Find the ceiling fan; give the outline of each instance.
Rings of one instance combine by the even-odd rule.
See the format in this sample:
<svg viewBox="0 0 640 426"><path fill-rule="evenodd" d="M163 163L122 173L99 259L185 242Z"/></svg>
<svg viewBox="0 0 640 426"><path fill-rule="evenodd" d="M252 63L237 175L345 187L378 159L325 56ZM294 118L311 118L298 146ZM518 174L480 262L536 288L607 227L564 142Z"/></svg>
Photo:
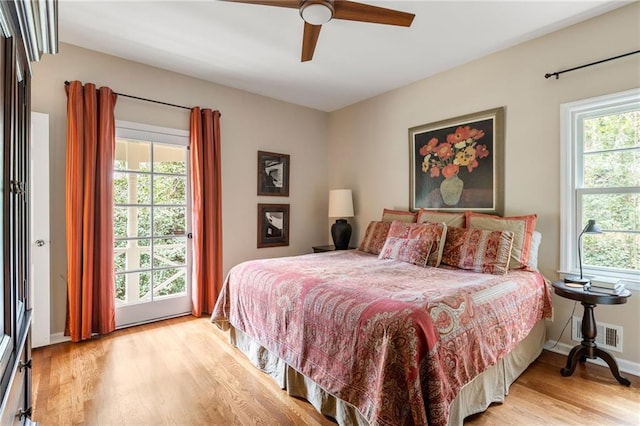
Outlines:
<svg viewBox="0 0 640 426"><path fill-rule="evenodd" d="M322 25L328 22L332 19L336 19L365 22L410 27L414 18L414 14L384 8L345 0L222 0L233 2L299 9L300 15L305 22L304 27L301 61L306 62L312 59Z"/></svg>

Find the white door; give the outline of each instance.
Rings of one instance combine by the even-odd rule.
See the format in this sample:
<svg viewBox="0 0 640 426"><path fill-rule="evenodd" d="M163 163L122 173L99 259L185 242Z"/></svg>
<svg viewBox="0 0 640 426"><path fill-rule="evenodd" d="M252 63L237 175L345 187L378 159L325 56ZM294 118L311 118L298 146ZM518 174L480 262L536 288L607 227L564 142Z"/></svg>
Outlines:
<svg viewBox="0 0 640 426"><path fill-rule="evenodd" d="M191 242L189 238L190 219L188 131L162 128L134 123L116 122L116 154L114 166L114 248L116 315L116 326L120 327L147 322L191 312L190 264Z"/></svg>
<svg viewBox="0 0 640 426"><path fill-rule="evenodd" d="M50 246L49 219L49 118L48 114L31 112L30 185L31 221L30 227L31 253L31 287L30 291L33 309L32 342L33 347L45 346L50 344Z"/></svg>

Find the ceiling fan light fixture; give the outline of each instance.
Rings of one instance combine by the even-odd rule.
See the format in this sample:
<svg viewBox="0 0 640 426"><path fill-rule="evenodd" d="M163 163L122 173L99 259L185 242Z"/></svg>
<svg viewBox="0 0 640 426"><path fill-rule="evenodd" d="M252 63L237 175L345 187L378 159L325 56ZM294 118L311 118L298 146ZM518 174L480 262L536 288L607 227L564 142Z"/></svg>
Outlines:
<svg viewBox="0 0 640 426"><path fill-rule="evenodd" d="M304 21L312 25L322 25L328 22L332 19L334 11L333 5L331 1L323 0L308 0L301 5L300 10L300 15Z"/></svg>

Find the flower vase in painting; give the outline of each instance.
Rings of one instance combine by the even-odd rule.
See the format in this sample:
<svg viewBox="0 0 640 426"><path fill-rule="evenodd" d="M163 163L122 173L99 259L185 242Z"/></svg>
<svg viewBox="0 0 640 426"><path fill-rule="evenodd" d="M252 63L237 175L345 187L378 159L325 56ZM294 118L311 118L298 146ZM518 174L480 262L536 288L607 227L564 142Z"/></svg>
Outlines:
<svg viewBox="0 0 640 426"><path fill-rule="evenodd" d="M464 182L459 178L457 174L454 174L453 176L445 178L440 185L440 191L442 198L444 204L448 206L453 206L457 205L460 199L464 185Z"/></svg>

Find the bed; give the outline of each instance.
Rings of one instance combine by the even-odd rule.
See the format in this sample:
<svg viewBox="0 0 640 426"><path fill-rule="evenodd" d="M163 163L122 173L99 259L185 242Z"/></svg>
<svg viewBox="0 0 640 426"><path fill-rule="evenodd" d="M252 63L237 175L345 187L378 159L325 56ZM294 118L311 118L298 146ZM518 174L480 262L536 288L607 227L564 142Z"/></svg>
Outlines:
<svg viewBox="0 0 640 426"><path fill-rule="evenodd" d="M541 352L545 339L544 318L550 316L551 302L548 284L539 272L526 267L506 270L498 274L472 270L436 263L437 267L428 266L427 259L447 257L444 234L440 246L428 245L420 266L399 256L384 256L359 249L244 262L229 272L211 318L220 327L229 331L230 339L257 367L271 375L289 394L307 399L317 410L343 424L398 425L402 424L433 425L461 424L466 416L485 410L490 403L503 401L511 384ZM391 237L396 221L390 231L383 235ZM417 236L409 232L410 241Z"/></svg>

